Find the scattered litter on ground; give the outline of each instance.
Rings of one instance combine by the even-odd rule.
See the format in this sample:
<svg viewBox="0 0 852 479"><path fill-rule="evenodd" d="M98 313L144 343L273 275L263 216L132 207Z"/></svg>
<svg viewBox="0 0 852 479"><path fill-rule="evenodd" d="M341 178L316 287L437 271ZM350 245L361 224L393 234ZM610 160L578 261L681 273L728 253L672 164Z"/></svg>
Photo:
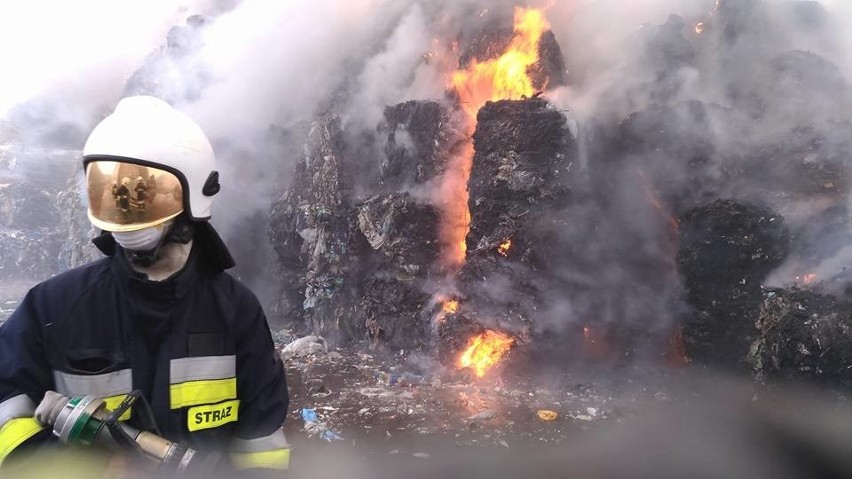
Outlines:
<svg viewBox="0 0 852 479"><path fill-rule="evenodd" d="M480 412L474 415L469 418L471 420L489 420L495 418L497 414L496 411L489 409Z"/></svg>
<svg viewBox="0 0 852 479"><path fill-rule="evenodd" d="M323 440L330 442L343 440L338 434L337 434L329 429L324 422L319 421L317 414L315 409L304 408L300 411L305 424L304 429L308 434L310 436L316 436Z"/></svg>
<svg viewBox="0 0 852 479"><path fill-rule="evenodd" d="M558 417L558 413L554 411L550 410L537 410L537 416L541 419L545 421L555 421Z"/></svg>

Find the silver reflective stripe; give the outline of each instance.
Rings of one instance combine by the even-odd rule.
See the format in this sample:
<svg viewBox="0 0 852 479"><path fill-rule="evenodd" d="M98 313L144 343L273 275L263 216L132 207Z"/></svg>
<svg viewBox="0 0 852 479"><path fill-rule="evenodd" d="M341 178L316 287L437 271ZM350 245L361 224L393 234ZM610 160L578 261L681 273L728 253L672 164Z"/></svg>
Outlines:
<svg viewBox="0 0 852 479"><path fill-rule="evenodd" d="M132 370L125 369L110 373L95 375L76 375L58 371L54 371L54 378L57 392L66 395L92 395L98 397L107 397L122 394L129 394L132 390Z"/></svg>
<svg viewBox="0 0 852 479"><path fill-rule="evenodd" d="M33 417L35 410L35 404L27 395L23 394L8 399L0 403L0 426L4 425L9 420L18 418Z"/></svg>
<svg viewBox="0 0 852 479"><path fill-rule="evenodd" d="M244 439L235 439L232 444L232 452L237 453L247 453L262 452L288 448L289 446L285 436L283 430L279 428L271 434L264 437L246 440Z"/></svg>
<svg viewBox="0 0 852 479"><path fill-rule="evenodd" d="M216 356L196 357L176 359L171 360L170 365L170 384L177 384L189 381L202 380L228 379L236 377L236 358L233 354L229 356Z"/></svg>

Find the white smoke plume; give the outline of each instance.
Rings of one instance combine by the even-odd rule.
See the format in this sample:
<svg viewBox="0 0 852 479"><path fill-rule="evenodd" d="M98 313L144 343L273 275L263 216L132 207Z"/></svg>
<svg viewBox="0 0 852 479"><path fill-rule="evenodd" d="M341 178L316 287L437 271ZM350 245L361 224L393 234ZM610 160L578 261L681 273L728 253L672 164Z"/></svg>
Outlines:
<svg viewBox="0 0 852 479"><path fill-rule="evenodd" d="M265 233L247 219L263 216L286 184L286 174L300 152L282 155L270 143L269 128L287 128L312 119L320 111L330 109L340 113L348 129L372 129L381 118L383 106L413 99L440 99L444 96L452 42L477 29L481 18L498 15L516 2L476 0L449 1L403 0L224 1L144 2L132 8L109 1L51 2L43 1L9 2L0 7L0 37L4 78L0 94L0 112L9 122L21 116L59 125L74 125L83 135L120 99L133 72L160 54L149 74L158 92L194 117L215 141L221 164L223 188L214 221L230 242L265 243ZM714 0L554 0L532 4L548 7L548 19L564 54L571 84L547 96L582 126L594 121L610 126L659 99L659 59L648 53L649 42L658 41L662 26L668 23L695 53L662 82L671 84L669 101L697 100L731 109L731 84L756 86L754 93L765 101L768 120L739 132L711 122L718 149L727 153L744 143L769 140L794 123L830 123L848 99L838 98L802 105L783 97L789 90L771 85L767 63L786 50L813 51L838 67L847 81L852 71L852 35L841 24L852 14L852 6L841 0L822 0L828 21L809 24L790 12L795 2L743 0L743 22L761 22L756 34L731 40L723 29L697 31L699 23L710 26L720 13ZM165 43L170 30L196 14L207 16L201 31L201 46L182 56L167 56ZM622 191L616 201L626 222L634 219L632 192ZM741 182L713 193L767 199L746 191L751 183ZM667 183L685 184L686 171L660 168ZM236 249L268 259L269 249L240 246ZM772 13L754 18L746 16L750 8L768 8ZM607 275L607 281L618 282L618 268ZM774 205L785 212L794 206L780 201ZM252 265L268 262L237 256ZM16 129L36 128L36 124L17 124ZM566 271L565 276L583 276L583 271Z"/></svg>

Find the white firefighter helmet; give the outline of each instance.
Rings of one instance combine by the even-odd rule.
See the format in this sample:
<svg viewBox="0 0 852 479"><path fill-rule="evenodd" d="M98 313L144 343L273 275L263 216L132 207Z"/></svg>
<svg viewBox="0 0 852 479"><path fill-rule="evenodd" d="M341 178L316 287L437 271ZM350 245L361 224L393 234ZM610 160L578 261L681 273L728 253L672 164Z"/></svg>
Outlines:
<svg viewBox="0 0 852 479"><path fill-rule="evenodd" d="M100 122L90 134L83 151L83 161L86 172L89 197L89 218L95 226L106 231L121 232L134 231L164 223L184 212L191 221L204 221L211 217L213 197L219 190L218 175L214 153L207 137L195 122L160 99L148 96L133 96L121 100L113 113ZM168 200L158 201L156 206L128 215L116 210L112 201L103 201L103 185L124 177L154 178L157 191L150 191L151 195L168 192Z"/></svg>

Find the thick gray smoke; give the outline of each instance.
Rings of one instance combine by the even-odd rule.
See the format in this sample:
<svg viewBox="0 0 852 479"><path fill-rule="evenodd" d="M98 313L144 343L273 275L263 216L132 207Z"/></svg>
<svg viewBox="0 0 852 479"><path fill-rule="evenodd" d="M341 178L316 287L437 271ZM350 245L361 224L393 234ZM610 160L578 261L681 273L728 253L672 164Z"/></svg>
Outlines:
<svg viewBox="0 0 852 479"><path fill-rule="evenodd" d="M850 92L848 87L850 43L845 25L850 6L842 2L776 1L696 1L681 2L649 1L558 2L555 8L571 20L563 23L553 14L554 30L564 50L572 85L550 94L551 100L569 109L592 137L583 137L583 170L603 169L612 200L599 225L602 230L635 231L628 243L605 232L596 236L587 251L611 267L629 264L636 249L644 249L646 258L657 250L663 260L668 254L658 221L648 221L649 194L662 206L663 214L675 216L714 198L731 198L764 206L784 215L794 239L790 259L766 283L785 286L798 281L807 273L816 273L820 279L830 278L848 266L848 148ZM621 307L635 311L615 319L651 320L644 312L654 312L664 325L678 309L665 302L677 293L678 284L651 292L637 286L642 274L627 267L613 278L594 280L613 297L622 290ZM834 230L825 226L831 221L846 223ZM595 149L602 143L619 145L614 149ZM596 136L603 134L616 135L602 142ZM650 192L639 184L649 180Z"/></svg>
<svg viewBox="0 0 852 479"><path fill-rule="evenodd" d="M79 150L87 132L125 93L159 94L193 116L211 136L221 163L223 188L213 219L243 265L239 273L270 296L276 289L264 227L268 207L286 185L289 170L302 152L281 147L280 131L293 131L322 111L337 111L350 132L374 130L385 106L412 99L444 99L448 71L456 67L452 43L482 26L479 19L510 18L513 2L480 0L440 1L414 0L199 1L146 3L131 12L105 1L77 5L30 1L2 7L0 29L3 48L5 77L0 112L29 149L48 145ZM748 158L748 168L740 174L730 172L730 159L763 145L768 149L800 128L812 128L821 140L820 152L801 161L821 162L828 157L844 171L850 166L842 150L849 100L846 82L852 69L852 36L844 24L852 10L846 1L669 0L553 0L532 5L549 7L547 17L565 56L570 85L545 95L567 113L578 127L581 146L578 183L595 168L610 168L612 201L606 211L573 212L579 215L604 215L584 254L606 262L600 274L567 269L563 276L582 279L613 297L614 320L642 309L641 322L654 317L663 324L671 320L671 297L677 294L676 279L658 302L651 291L623 287L641 279L618 264L620 253L670 257L662 222L647 210L648 196L659 197L664 216L677 214L711 197L735 197L766 204L786 215L795 227L805 228L809 217L838 202L837 195L784 194L800 180L772 164L776 157ZM617 127L626 117L655 105L670 109L669 126L676 127L676 136L710 146L700 167L649 151L613 151L599 146L601 135L625 133ZM553 324L562 326L593 305L569 298L552 298ZM837 244L816 247L817 266L828 271L846 266L833 259ZM616 224L627 223L635 233L626 245ZM693 99L705 104L699 115L682 103ZM800 272L789 270L775 280L782 284ZM186 21L198 13L205 19ZM365 166L377 160L364 156Z"/></svg>

